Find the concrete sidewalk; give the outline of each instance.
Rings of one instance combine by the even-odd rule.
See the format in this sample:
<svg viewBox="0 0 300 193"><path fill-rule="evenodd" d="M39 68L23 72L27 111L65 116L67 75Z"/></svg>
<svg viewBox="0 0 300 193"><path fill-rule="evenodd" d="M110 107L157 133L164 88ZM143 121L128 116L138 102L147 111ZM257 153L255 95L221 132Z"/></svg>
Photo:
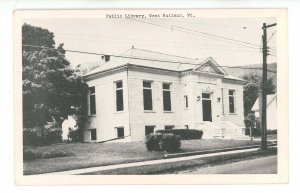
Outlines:
<svg viewBox="0 0 300 193"><path fill-rule="evenodd" d="M191 160L210 157L222 155L233 154L237 154L247 152L254 152L258 150L258 149L259 148L256 147L252 148L239 150L235 150L222 152L211 153L199 155L186 156L173 158L156 160L146 161L137 162L113 165L101 166L88 168L78 169L74 170L57 172L40 174L35 174L38 175L72 175L87 174L97 172L112 170L117 169L128 168L133 167L146 166L158 164L171 163L175 162Z"/></svg>
<svg viewBox="0 0 300 193"><path fill-rule="evenodd" d="M236 147L230 148L215 149L209 150L197 151L189 152L177 153L171 154L167 154L162 157L166 159L169 158L173 158L187 156L197 155L208 154L222 152L232 151L248 149L256 148L260 148L262 146L260 145L253 145L251 146ZM277 146L277 141L269 141L268 144L269 147L272 147Z"/></svg>

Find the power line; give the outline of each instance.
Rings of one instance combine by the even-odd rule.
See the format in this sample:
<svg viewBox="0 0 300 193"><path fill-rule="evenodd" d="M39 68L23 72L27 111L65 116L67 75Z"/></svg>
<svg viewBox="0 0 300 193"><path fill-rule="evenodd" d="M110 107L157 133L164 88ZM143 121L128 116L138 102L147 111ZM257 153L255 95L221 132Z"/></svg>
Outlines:
<svg viewBox="0 0 300 193"><path fill-rule="evenodd" d="M101 36L95 36L95 38L100 39L105 42L112 42L117 41L117 43L124 43L128 44L125 42L121 42L120 40L125 40L141 41L148 42L145 44L166 44L185 45L190 47L191 46L199 48L201 48L196 45L207 46L213 46L213 48L219 47L230 48L243 48L243 49L248 48L250 47L245 47L244 45L230 46L223 45L205 44L192 44L184 42L162 42L164 41L157 42L153 42L153 40L138 39L126 38L112 38L112 40L107 40L110 38L99 37ZM81 41L95 41L94 39L90 38L86 38L86 36L91 36L89 35L84 35L64 34L67 35L63 38L57 38L56 36L56 39L71 39ZM84 36L84 38L80 38L80 39L72 37L70 36ZM256 49L260 49L258 48L253 48ZM60 34L62 33L58 33L56 34ZM205 49L208 47L204 47ZM116 39L121 39L119 40ZM148 43L149 42L151 43Z"/></svg>
<svg viewBox="0 0 300 193"><path fill-rule="evenodd" d="M232 44L239 45L244 47L253 49L258 50L262 49L260 48L259 48L248 46L238 43L232 42L227 40L219 39L211 37L205 36L195 33L189 32L190 31L178 30L177 28L177 31L180 31L185 33L189 33L189 34L201 36L206 38L215 40L224 42Z"/></svg>
<svg viewBox="0 0 300 193"><path fill-rule="evenodd" d="M194 47L198 49L207 49L220 50L236 52L253 52L260 53L260 50L245 50L248 48L244 47L228 46L220 46L216 45L209 47L205 47L191 44L191 45L186 44L186 45L183 44L176 47L178 47L186 48L187 47ZM60 39L69 39L81 41L92 41L94 42L96 40L89 39L79 38L81 39L67 37L65 38L57 38ZM144 43L146 44L159 45L163 46L167 46L169 45L165 45L164 42L150 42L148 43ZM119 40L118 42L103 40L105 41L120 44L129 44L125 42L120 42ZM224 49L226 48L234 48L232 49ZM237 51L237 48L241 48L239 49ZM176 44L175 42L174 44ZM102 42L103 44L103 41Z"/></svg>
<svg viewBox="0 0 300 193"><path fill-rule="evenodd" d="M181 18L179 22L179 20L172 20L159 18L155 18L155 20L157 19L162 21L177 22L193 24L206 25L219 27L228 28L233 28L242 29L246 30L244 29L248 29L257 30L262 28L255 27L241 26L233 26L227 25L213 24L198 22L183 21Z"/></svg>
<svg viewBox="0 0 300 193"><path fill-rule="evenodd" d="M198 34L199 36L201 33L203 38L204 37L216 40L225 42L239 45L255 49L260 49L258 45L247 42L242 41L229 38L208 33L199 31L186 28L185 28L178 26L174 25L170 25L171 29L174 30L188 33L189 32L195 32L193 33L189 33L194 35ZM169 27L162 25L161 25L154 23L148 22L141 20L134 19L130 18L130 20L141 22L147 24L161 27L169 29ZM178 29L174 29L174 27L176 28L180 28ZM247 46L243 44L248 44L248 46ZM185 29L183 30L178 30L180 29ZM212 37L208 37L206 36L210 36ZM203 36L203 35L207 35L205 36ZM215 39L218 38L220 39ZM253 47L254 46L256 47Z"/></svg>
<svg viewBox="0 0 300 193"><path fill-rule="evenodd" d="M110 54L104 53L100 53L83 51L66 49L53 48L41 46L32 45L26 44L22 44L22 46L27 47L37 48L42 49L53 50L70 52L84 54L98 55L103 56L108 55L112 57L120 58L133 59L149 61L163 62L181 64L186 64L198 66L200 64L198 64L187 62L180 61L164 60L152 58L146 58L130 56L120 55ZM238 66L226 66L218 65L221 67L232 68L245 69L262 70L261 68L246 67ZM274 73L278 73L275 71L268 70L268 72ZM201 65L204 66L206 65Z"/></svg>
<svg viewBox="0 0 300 193"><path fill-rule="evenodd" d="M272 33L270 37L267 41L267 44L269 42L276 33L278 31L276 31Z"/></svg>
<svg viewBox="0 0 300 193"><path fill-rule="evenodd" d="M221 36L208 33L195 30L190 29L177 26L173 26L175 27L189 31L190 31L202 34L211 36L219 38L228 40L237 42L250 45L252 46L256 46L259 47L259 45L253 44L248 42L237 40L230 38L228 38Z"/></svg>

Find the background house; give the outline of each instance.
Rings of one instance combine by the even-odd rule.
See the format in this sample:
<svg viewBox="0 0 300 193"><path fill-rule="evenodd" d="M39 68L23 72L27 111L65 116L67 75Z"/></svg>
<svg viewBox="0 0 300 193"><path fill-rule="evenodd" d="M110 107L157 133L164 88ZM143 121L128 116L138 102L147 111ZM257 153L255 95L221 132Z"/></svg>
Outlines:
<svg viewBox="0 0 300 193"><path fill-rule="evenodd" d="M239 78L230 75L219 66L216 61L210 57L202 60L194 59L171 55L140 49L132 48L122 54L122 57L117 57L103 56L101 65L83 76L90 89L88 100L89 102L89 120L86 126L84 137L84 141L103 141L124 136L124 140L133 141L143 140L145 136L159 129L172 129L177 128L196 129L200 129L204 131L203 138L235 138L244 137L243 130L244 126L243 119L243 86L246 82Z"/></svg>
<svg viewBox="0 0 300 193"><path fill-rule="evenodd" d="M267 129L270 130L277 130L277 94L270 94L272 95L267 95ZM259 110L260 112L259 103L259 99L258 97L255 103L252 108L253 109L251 110L255 112L255 117L258 119L260 119L260 115Z"/></svg>

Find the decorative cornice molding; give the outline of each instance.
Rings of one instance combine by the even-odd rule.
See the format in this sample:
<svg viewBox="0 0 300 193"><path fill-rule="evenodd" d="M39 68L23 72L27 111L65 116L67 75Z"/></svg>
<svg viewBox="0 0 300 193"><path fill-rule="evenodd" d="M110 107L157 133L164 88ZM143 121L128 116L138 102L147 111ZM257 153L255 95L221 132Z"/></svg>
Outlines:
<svg viewBox="0 0 300 193"><path fill-rule="evenodd" d="M222 81L224 83L228 83L239 84L244 85L248 83L247 81L241 80L237 80L233 79L223 78Z"/></svg>
<svg viewBox="0 0 300 193"><path fill-rule="evenodd" d="M103 77L112 75L118 73L123 72L127 70L141 72L156 74L174 76L181 77L189 75L205 76L218 78L222 78L222 82L233 83L239 84L243 84L247 83L246 81L229 79L224 78L224 75L199 71L193 70L181 71L177 71L162 69L158 68L148 67L132 64L127 64L114 68L108 69L108 70L89 75L85 76L83 76L84 81L88 81Z"/></svg>
<svg viewBox="0 0 300 193"><path fill-rule="evenodd" d="M105 71L100 72L86 76L83 77L84 81L88 81L103 77L112 75L118 73L126 71L127 67L127 65L122 65L124 66L120 66L116 68L109 69Z"/></svg>
<svg viewBox="0 0 300 193"><path fill-rule="evenodd" d="M191 71L183 71L181 72L181 76L193 75L197 75L197 76L201 75L213 77L220 78L224 77L224 75L212 73L201 71L189 70Z"/></svg>
<svg viewBox="0 0 300 193"><path fill-rule="evenodd" d="M172 76L178 76L178 77L180 76L180 72L171 70L160 69L158 68L148 67L132 64L128 64L128 69L132 71L143 72L155 74L167 75Z"/></svg>

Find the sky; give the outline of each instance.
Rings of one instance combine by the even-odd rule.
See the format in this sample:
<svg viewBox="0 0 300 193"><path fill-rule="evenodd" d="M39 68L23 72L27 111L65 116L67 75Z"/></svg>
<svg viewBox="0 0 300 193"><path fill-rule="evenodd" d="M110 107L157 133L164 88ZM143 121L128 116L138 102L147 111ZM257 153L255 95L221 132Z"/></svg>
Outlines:
<svg viewBox="0 0 300 193"><path fill-rule="evenodd" d="M151 18L135 20L129 19L107 19L103 18L99 19L88 19L68 18L54 19L51 18L47 19L25 19L24 23L45 28L54 33L56 44L63 43L65 49L118 55L132 47L181 56L185 57L203 59L209 57L213 58L222 66L236 66L262 63L262 53L258 48L261 44L262 31L261 27L264 22L268 24L276 22L275 18L202 18L182 19L161 18L155 19ZM99 62L102 56L66 52L66 56L73 66L80 64ZM276 49L276 27L268 28L268 46ZM229 43L227 39L216 38L216 36L224 37L249 43L240 45ZM276 54L268 56L268 63L276 62ZM209 34L214 36L208 36L204 34ZM250 46L251 48L244 46Z"/></svg>

